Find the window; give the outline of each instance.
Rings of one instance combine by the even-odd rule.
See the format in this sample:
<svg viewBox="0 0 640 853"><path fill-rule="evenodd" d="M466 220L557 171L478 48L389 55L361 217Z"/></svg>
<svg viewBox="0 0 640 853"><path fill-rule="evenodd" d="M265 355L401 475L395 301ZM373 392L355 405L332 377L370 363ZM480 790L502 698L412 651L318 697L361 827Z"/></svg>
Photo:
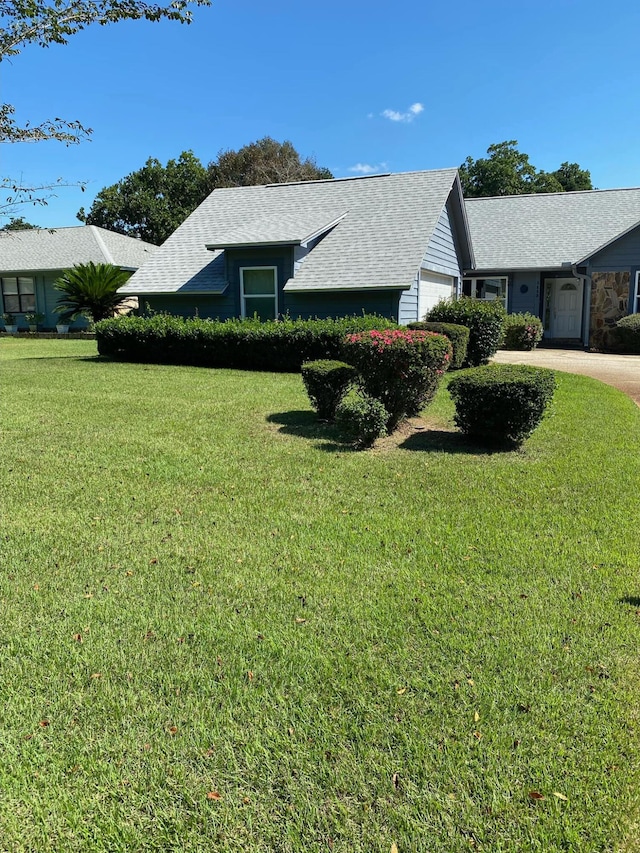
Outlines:
<svg viewBox="0 0 640 853"><path fill-rule="evenodd" d="M637 271L635 275L635 293L633 305L632 309L632 313L640 313L640 271Z"/></svg>
<svg viewBox="0 0 640 853"><path fill-rule="evenodd" d="M493 278L468 278L463 280L463 294L473 298L487 301L500 300L506 308L507 294L507 277L495 277Z"/></svg>
<svg viewBox="0 0 640 853"><path fill-rule="evenodd" d="M5 277L0 279L3 301L4 311L8 313L16 313L35 312L35 292L34 279L27 277Z"/></svg>
<svg viewBox="0 0 640 853"><path fill-rule="evenodd" d="M242 307L242 317L251 317L255 315L261 320L272 320L276 318L278 313L277 298L277 267L245 267L240 269L240 280Z"/></svg>

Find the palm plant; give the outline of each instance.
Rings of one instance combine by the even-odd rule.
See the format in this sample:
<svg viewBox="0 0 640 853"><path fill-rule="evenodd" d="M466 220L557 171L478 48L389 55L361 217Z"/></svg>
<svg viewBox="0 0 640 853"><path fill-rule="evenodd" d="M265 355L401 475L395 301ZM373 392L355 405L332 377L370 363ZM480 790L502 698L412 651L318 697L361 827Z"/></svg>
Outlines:
<svg viewBox="0 0 640 853"><path fill-rule="evenodd" d="M94 322L113 316L124 298L116 292L130 278L130 273L110 264L96 264L90 262L86 264L79 264L63 273L54 283L54 287L62 293L54 310L61 315L61 320L71 320L84 315Z"/></svg>

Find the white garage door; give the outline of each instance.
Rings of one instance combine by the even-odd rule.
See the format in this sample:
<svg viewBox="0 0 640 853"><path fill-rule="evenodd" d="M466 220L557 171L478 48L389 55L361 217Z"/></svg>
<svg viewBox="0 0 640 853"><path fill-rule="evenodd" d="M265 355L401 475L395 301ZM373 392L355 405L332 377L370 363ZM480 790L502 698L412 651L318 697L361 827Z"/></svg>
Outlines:
<svg viewBox="0 0 640 853"><path fill-rule="evenodd" d="M418 316L421 321L424 317L424 315L442 299L451 299L454 294L455 279L450 276L443 275L426 270L421 270L420 275L418 301Z"/></svg>

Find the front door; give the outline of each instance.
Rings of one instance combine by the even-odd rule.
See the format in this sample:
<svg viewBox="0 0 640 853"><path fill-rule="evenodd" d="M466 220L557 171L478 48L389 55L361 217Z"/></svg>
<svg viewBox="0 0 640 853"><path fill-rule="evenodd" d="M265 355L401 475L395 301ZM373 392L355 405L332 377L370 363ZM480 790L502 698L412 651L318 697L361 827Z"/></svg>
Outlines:
<svg viewBox="0 0 640 853"><path fill-rule="evenodd" d="M562 339L580 339L582 328L583 294L583 279L571 278L565 278L545 279L545 285L549 308L549 322L546 337Z"/></svg>

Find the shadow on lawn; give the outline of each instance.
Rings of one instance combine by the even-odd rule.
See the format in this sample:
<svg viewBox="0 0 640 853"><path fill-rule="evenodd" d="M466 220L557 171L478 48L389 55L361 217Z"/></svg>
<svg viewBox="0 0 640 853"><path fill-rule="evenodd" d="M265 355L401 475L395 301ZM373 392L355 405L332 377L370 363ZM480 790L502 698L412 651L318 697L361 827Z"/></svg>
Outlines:
<svg viewBox="0 0 640 853"><path fill-rule="evenodd" d="M640 608L640 596L626 596L619 599L619 603L623 604L627 604L635 608Z"/></svg>
<svg viewBox="0 0 640 853"><path fill-rule="evenodd" d="M317 448L328 452L339 452L346 453L357 452L355 447L350 442L344 440L338 428L335 424L318 420L317 416L314 412L307 410L293 410L285 412L273 413L266 417L267 422L279 425L279 431L285 434L313 440Z"/></svg>
<svg viewBox="0 0 640 853"><path fill-rule="evenodd" d="M473 443L461 433L447 430L431 429L427 429L414 432L398 445L401 449L422 452L443 452L455 454L484 455L492 455L511 451L513 448L497 446L485 446Z"/></svg>

